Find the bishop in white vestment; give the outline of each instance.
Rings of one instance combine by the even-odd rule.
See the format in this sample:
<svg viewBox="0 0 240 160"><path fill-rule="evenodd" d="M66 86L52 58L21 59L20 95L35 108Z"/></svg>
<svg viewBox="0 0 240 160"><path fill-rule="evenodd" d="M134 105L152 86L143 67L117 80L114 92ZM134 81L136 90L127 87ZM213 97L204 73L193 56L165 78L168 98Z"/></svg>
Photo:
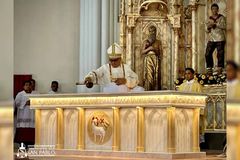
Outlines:
<svg viewBox="0 0 240 160"><path fill-rule="evenodd" d="M138 77L136 73L132 71L132 69L126 64L122 63L122 58L121 58L123 51L121 47L117 44L115 43L109 47L107 51L109 59L109 64L106 64L95 70L89 73L85 78L85 83L89 82L101 85L103 85L103 92L109 92L107 93L118 92L141 91L145 90L141 87L137 86L139 81L138 82Z"/></svg>

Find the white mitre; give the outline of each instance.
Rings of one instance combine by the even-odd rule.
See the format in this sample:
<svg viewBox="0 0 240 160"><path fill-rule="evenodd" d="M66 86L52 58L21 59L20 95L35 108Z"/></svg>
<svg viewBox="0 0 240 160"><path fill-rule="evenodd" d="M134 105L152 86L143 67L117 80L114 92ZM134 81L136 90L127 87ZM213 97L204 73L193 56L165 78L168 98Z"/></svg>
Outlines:
<svg viewBox="0 0 240 160"><path fill-rule="evenodd" d="M107 51L109 59L114 59L121 58L121 57L123 53L123 49L116 43L112 44L107 50Z"/></svg>

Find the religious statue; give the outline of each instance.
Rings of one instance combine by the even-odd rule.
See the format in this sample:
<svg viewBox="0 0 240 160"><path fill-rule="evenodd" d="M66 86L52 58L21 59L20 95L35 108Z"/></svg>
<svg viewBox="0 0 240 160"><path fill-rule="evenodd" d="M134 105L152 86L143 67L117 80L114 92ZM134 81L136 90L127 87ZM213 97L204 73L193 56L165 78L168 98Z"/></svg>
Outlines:
<svg viewBox="0 0 240 160"><path fill-rule="evenodd" d="M206 59L207 68L208 72L212 72L213 64L213 58L212 56L215 49L217 49L217 55L218 63L217 65L219 70L221 71L224 66L224 53L225 39L226 21L225 17L222 15L218 13L219 9L219 6L215 3L211 5L212 16L210 16L208 21L207 24L207 33L209 33L209 40L207 45L205 57Z"/></svg>
<svg viewBox="0 0 240 160"><path fill-rule="evenodd" d="M161 53L162 55L161 48L161 41L157 39L156 34L157 36L157 30L155 26L151 26L147 29L149 30L149 35L147 39L143 42L142 54L144 55L144 74L143 83L145 90L160 90L161 88L161 70L160 66L161 62Z"/></svg>

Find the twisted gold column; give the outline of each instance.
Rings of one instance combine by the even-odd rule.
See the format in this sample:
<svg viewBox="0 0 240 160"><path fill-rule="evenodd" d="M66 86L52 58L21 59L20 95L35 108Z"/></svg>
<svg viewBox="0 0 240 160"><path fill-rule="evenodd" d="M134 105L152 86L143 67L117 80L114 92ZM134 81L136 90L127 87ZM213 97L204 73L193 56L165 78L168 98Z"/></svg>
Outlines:
<svg viewBox="0 0 240 160"><path fill-rule="evenodd" d="M63 124L64 125L63 110L62 108L57 108L57 141L56 148L59 149L63 149L64 141L64 134L63 136L64 132L64 128Z"/></svg>
<svg viewBox="0 0 240 160"><path fill-rule="evenodd" d="M113 107L113 139L112 150L115 151L119 151L120 149L120 109L116 107Z"/></svg>
<svg viewBox="0 0 240 160"><path fill-rule="evenodd" d="M85 109L83 108L78 108L78 143L77 148L80 150L84 150L85 146L85 141L84 143L85 139Z"/></svg>
<svg viewBox="0 0 240 160"><path fill-rule="evenodd" d="M193 129L192 127L193 133L193 152L200 152L199 141L199 134L200 136L199 131L199 122L200 112L200 108L197 108L193 109Z"/></svg>
<svg viewBox="0 0 240 160"><path fill-rule="evenodd" d="M137 152L144 152L145 148L144 147L145 143L143 142L145 142L145 138L144 123L145 119L144 118L144 108L142 107L137 107Z"/></svg>
<svg viewBox="0 0 240 160"><path fill-rule="evenodd" d="M35 112L35 143L36 145L40 145L40 140L41 134L40 136L41 130L41 110L40 109L36 109Z"/></svg>
<svg viewBox="0 0 240 160"><path fill-rule="evenodd" d="M168 135L167 133L168 137L167 137L168 139L167 143L168 151L168 152L173 153L177 152L176 151L175 134L175 107L170 107L168 108L167 109L167 116L168 120L167 118L168 124Z"/></svg>

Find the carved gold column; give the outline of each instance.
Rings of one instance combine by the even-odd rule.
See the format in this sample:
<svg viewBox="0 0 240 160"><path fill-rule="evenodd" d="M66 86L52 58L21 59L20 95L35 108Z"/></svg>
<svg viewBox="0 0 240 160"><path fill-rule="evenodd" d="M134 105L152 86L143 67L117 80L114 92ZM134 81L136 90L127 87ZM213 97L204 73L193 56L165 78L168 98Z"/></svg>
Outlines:
<svg viewBox="0 0 240 160"><path fill-rule="evenodd" d="M179 14L177 14L179 5L175 4L177 5L174 5L174 15L170 14L169 13L168 18L173 27L173 33L171 34L173 41L173 54L171 59L171 63L173 70L173 74L171 76L172 81L174 81L178 78L179 70L179 38L179 29L181 28L181 24L180 21L181 15ZM172 83L171 87L172 89L175 88Z"/></svg>
<svg viewBox="0 0 240 160"><path fill-rule="evenodd" d="M132 12L132 9L133 5L132 0L127 1L129 2L128 5L131 4L131 6L128 6L129 12L127 16L127 40L126 45L127 43L126 49L127 47L126 58L126 63L131 66L132 64L133 46L133 29L135 28L135 24L138 17L138 15L134 15Z"/></svg>
<svg viewBox="0 0 240 160"><path fill-rule="evenodd" d="M132 54L133 53L132 50L132 40L133 28L131 27L128 28L127 37L127 46L126 59L126 63L131 66L132 62L131 60Z"/></svg>
<svg viewBox="0 0 240 160"><path fill-rule="evenodd" d="M63 127L64 123L63 110L62 108L57 108L57 141L56 148L59 149L63 149L64 141L64 125Z"/></svg>
<svg viewBox="0 0 240 160"><path fill-rule="evenodd" d="M195 0L193 0L189 3L191 3L192 15L192 67L196 72L197 70L197 52L196 37L196 10L197 8Z"/></svg>
<svg viewBox="0 0 240 160"><path fill-rule="evenodd" d="M128 0L128 13L132 13L133 9L133 4L132 0Z"/></svg>
<svg viewBox="0 0 240 160"><path fill-rule="evenodd" d="M196 108L194 109L193 110L193 129L192 127L193 133L193 152L200 152L199 141L199 122L200 112L200 108Z"/></svg>
<svg viewBox="0 0 240 160"><path fill-rule="evenodd" d="M131 66L132 65L132 61L131 59L133 51L132 50L132 43L133 45L132 41L133 29L134 24L133 22L134 18L132 14L133 8L132 9L133 5L132 0L128 0L127 5L128 3L128 9L127 24L128 28L127 29L127 41L126 45L127 43L126 50L127 50L126 55L126 63Z"/></svg>
<svg viewBox="0 0 240 160"><path fill-rule="evenodd" d="M234 33L236 33L232 35L234 35L233 39L235 40L234 49L234 60L238 63L240 63L240 57L239 53L240 47L240 34L239 36L240 30L240 22L239 18L240 14L240 7L239 0L235 1L237 0L235 0L234 5Z"/></svg>
<svg viewBox="0 0 240 160"><path fill-rule="evenodd" d="M36 145L40 145L40 140L41 134L40 136L41 130L41 110L40 109L36 109L35 112L35 143Z"/></svg>
<svg viewBox="0 0 240 160"><path fill-rule="evenodd" d="M78 143L77 148L80 150L84 150L85 146L85 109L83 108L78 108Z"/></svg>
<svg viewBox="0 0 240 160"><path fill-rule="evenodd" d="M124 51L123 54L124 52L123 56L123 60L126 64L126 23L125 8L125 0L121 0L121 14L119 18L119 26L120 26L119 28L120 32L119 30L120 37L118 38L120 38L119 42L121 47L122 47Z"/></svg>
<svg viewBox="0 0 240 160"><path fill-rule="evenodd" d="M168 126L167 126L168 128L168 133L167 142L168 152L173 153L177 152L176 151L175 142L175 107L171 107L167 108L167 116L168 120L167 118Z"/></svg>
<svg viewBox="0 0 240 160"><path fill-rule="evenodd" d="M142 107L137 107L137 152L144 152L144 148L145 150L144 146L145 138L144 123L145 120L144 115L144 108Z"/></svg>
<svg viewBox="0 0 240 160"><path fill-rule="evenodd" d="M173 77L175 81L178 77L179 69L178 65L179 61L178 56L179 58L178 54L179 56L179 39L178 30L179 30L178 28L174 28L174 75L173 73L174 77Z"/></svg>
<svg viewBox="0 0 240 160"><path fill-rule="evenodd" d="M112 150L115 151L119 151L120 149L120 112L119 108L115 107L113 107L113 139Z"/></svg>
<svg viewBox="0 0 240 160"><path fill-rule="evenodd" d="M120 39L119 41L120 45L124 51L122 52L124 53L122 58L123 58L124 63L126 63L126 31L125 27L126 29L126 23L125 25L126 21L125 16L126 15L122 14L119 19L120 23L119 26L120 24L119 30L120 28Z"/></svg>
<svg viewBox="0 0 240 160"><path fill-rule="evenodd" d="M192 30L192 24L191 19L185 19L186 25L186 37L187 41L186 44L187 42L186 47L186 52L187 52L185 60L186 64L187 64L186 67L192 67L192 47L191 49L192 41L192 32L191 34Z"/></svg>
<svg viewBox="0 0 240 160"><path fill-rule="evenodd" d="M234 40L234 15L233 17L234 0L230 0L232 1L228 1L226 4L228 12L226 14L227 25L226 36L227 41L226 42L226 51L227 55L226 53L227 60L233 60L234 58L234 51L235 47Z"/></svg>

